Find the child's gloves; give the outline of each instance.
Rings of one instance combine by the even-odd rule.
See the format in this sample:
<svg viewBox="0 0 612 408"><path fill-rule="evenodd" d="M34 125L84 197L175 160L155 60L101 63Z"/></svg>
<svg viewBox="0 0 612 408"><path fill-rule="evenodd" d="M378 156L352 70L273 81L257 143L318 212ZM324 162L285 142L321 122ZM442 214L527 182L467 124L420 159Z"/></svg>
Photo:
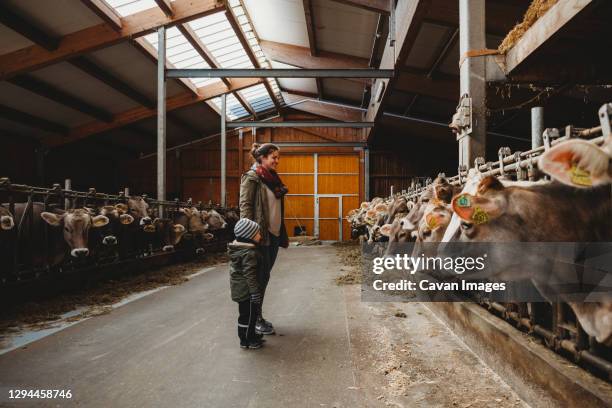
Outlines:
<svg viewBox="0 0 612 408"><path fill-rule="evenodd" d="M257 292L250 295L250 299L252 303L262 304L262 297L261 293Z"/></svg>

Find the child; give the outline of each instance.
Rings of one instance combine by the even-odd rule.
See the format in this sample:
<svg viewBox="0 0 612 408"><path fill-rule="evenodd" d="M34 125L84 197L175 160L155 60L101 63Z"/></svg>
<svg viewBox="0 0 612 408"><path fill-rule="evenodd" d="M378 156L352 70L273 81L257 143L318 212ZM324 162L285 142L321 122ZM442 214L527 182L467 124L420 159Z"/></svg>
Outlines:
<svg viewBox="0 0 612 408"><path fill-rule="evenodd" d="M261 284L258 280L258 269L263 267L263 258L257 245L261 240L259 225L255 222L242 217L235 225L234 232L236 239L228 245L228 252L230 259L230 284L232 301L238 302L239 307L238 330L238 335L240 339L240 347L244 349L257 349L263 346L262 334L256 334L255 327L257 319L260 314L262 298Z"/></svg>

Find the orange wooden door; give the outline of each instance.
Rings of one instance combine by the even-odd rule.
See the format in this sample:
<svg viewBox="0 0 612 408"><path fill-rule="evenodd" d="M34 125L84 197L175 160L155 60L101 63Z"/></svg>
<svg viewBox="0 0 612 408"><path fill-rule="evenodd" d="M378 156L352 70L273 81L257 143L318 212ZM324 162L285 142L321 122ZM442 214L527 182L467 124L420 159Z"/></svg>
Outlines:
<svg viewBox="0 0 612 408"><path fill-rule="evenodd" d="M335 225L335 229L330 225L331 221L320 220L320 226L324 225L326 229L339 231L339 227L338 223L342 223L342 240L350 240L350 226L345 218L350 210L359 206L359 199L360 185L359 181L360 163L359 156L354 154L345 155L335 154L318 154L318 170L317 174L318 182L317 194L341 194L340 203L336 197L335 199L338 203L336 209L335 216L339 218ZM341 206L342 214L337 215Z"/></svg>
<svg viewBox="0 0 612 408"><path fill-rule="evenodd" d="M285 223L289 236L297 236L300 231L305 229L305 235L315 235L318 230L319 240L350 240L350 227L344 218L349 211L359 206L359 179L360 163L358 154L310 154L283 153L277 170L284 183L288 186L289 192L285 199Z"/></svg>
<svg viewBox="0 0 612 408"><path fill-rule="evenodd" d="M285 223L289 237L298 236L301 231L305 231L305 235L314 235L314 211L315 207L314 162L314 154L294 154L284 153L281 156L277 170L282 180L287 186L289 190L288 194L285 198Z"/></svg>
<svg viewBox="0 0 612 408"><path fill-rule="evenodd" d="M340 234L339 230L340 222L340 196L324 197L318 196L318 202L319 212L318 216L319 228L319 239L324 240L331 240L335 241L340 240Z"/></svg>

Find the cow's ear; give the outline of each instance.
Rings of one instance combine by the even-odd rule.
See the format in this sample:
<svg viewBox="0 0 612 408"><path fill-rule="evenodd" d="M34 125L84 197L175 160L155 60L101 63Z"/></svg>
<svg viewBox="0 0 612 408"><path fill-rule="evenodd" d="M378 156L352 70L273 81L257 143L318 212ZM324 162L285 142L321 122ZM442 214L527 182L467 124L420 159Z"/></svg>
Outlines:
<svg viewBox="0 0 612 408"><path fill-rule="evenodd" d="M56 227L60 226L62 222L63 216L48 212L42 212L41 214L41 218L50 225Z"/></svg>
<svg viewBox="0 0 612 408"><path fill-rule="evenodd" d="M373 209L376 210L378 212L383 212L387 211L387 205L385 204L379 204Z"/></svg>
<svg viewBox="0 0 612 408"><path fill-rule="evenodd" d="M381 229L379 230L382 235L389 237L391 234L392 225L390 224L385 224L379 228Z"/></svg>
<svg viewBox="0 0 612 408"><path fill-rule="evenodd" d="M174 224L173 228L175 233L181 234L185 232L185 227L183 225L179 224Z"/></svg>
<svg viewBox="0 0 612 408"><path fill-rule="evenodd" d="M506 203L504 199L500 199L477 196L473 196L466 193L461 193L453 198L452 205L453 211L462 219L471 223L478 224L482 224L498 217L505 212Z"/></svg>
<svg viewBox="0 0 612 408"><path fill-rule="evenodd" d="M122 225L128 225L134 222L134 218L130 215L128 214L121 214L119 218Z"/></svg>
<svg viewBox="0 0 612 408"><path fill-rule="evenodd" d="M367 209L368 208L370 203L368 202L362 202L360 206L360 208L365 209Z"/></svg>
<svg viewBox="0 0 612 408"><path fill-rule="evenodd" d="M592 143L584 140L575 139L564 142L553 147L542 155L539 160L539 167L541 170L560 182L567 185L580 188L588 188L612 183L612 169L610 165L611 157L609 153Z"/></svg>
<svg viewBox="0 0 612 408"><path fill-rule="evenodd" d="M109 222L109 218L103 215L97 215L99 216L92 217L92 224L94 228L102 227L108 224Z"/></svg>

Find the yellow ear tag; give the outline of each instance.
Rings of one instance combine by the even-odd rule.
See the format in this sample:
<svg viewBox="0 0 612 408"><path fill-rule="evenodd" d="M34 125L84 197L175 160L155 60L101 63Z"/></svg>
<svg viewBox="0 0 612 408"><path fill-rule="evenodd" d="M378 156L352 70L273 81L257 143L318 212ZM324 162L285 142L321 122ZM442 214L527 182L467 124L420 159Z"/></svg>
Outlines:
<svg viewBox="0 0 612 408"><path fill-rule="evenodd" d="M485 211L479 207L475 207L472 217L472 219L474 222L474 224L479 225L485 223L489 221L489 217L486 211Z"/></svg>
<svg viewBox="0 0 612 408"><path fill-rule="evenodd" d="M576 185L585 186L592 186L592 182L590 172L582 169L577 166L576 163L573 163L569 170L571 182Z"/></svg>
<svg viewBox="0 0 612 408"><path fill-rule="evenodd" d="M427 226L428 226L430 230L431 230L435 229L438 225L438 222L437 217L430 213L431 214L427 214L426 219Z"/></svg>

